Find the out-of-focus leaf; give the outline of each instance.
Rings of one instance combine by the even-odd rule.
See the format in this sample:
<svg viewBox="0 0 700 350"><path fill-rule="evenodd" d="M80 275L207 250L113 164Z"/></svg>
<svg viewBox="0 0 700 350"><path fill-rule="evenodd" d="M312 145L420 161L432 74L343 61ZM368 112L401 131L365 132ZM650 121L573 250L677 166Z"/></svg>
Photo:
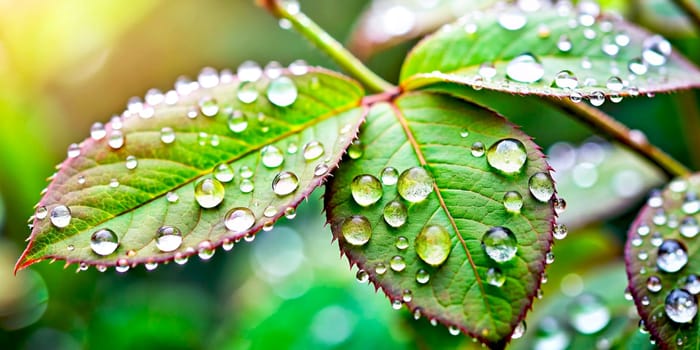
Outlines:
<svg viewBox="0 0 700 350"><path fill-rule="evenodd" d="M4 281L0 285L0 334L4 331L13 331L27 327L38 321L44 314L47 308L49 299L47 287L41 275L34 271L30 271L26 274L19 276L12 276L12 267L13 261L12 256L16 254L16 248L3 239L0 239L0 280Z"/></svg>
<svg viewBox="0 0 700 350"><path fill-rule="evenodd" d="M625 253L630 290L640 315L651 333L662 348L693 349L700 347L699 326L697 314L698 308L696 293L700 293L700 281L697 274L700 269L700 257L698 251L700 244L698 240L700 213L700 176L696 174L688 177L675 179L662 191L652 191L646 204L629 230Z"/></svg>
<svg viewBox="0 0 700 350"><path fill-rule="evenodd" d="M636 10L639 22L652 30L669 35L676 36L693 36L694 28L692 23L680 8L673 4L673 1L663 0L641 0L637 2ZM700 1L694 0L688 0L694 2L696 6L700 6Z"/></svg>
<svg viewBox="0 0 700 350"><path fill-rule="evenodd" d="M215 248L255 233L290 211L317 186L322 182L339 160L363 119L363 110L359 105L363 92L356 83L341 76L313 68L309 73L295 75L285 71L282 77L242 83L232 75L219 75L206 70L200 75L201 89L197 83L179 84L179 92L147 95L146 103L132 101L121 119L111 121L103 131L79 145L69 147L67 159L53 179L37 210L30 242L16 268L23 268L37 261L49 258L102 266L118 265L122 270L139 263L156 263L197 254L209 258Z"/></svg>
<svg viewBox="0 0 700 350"><path fill-rule="evenodd" d="M455 332L462 331L496 348L504 346L516 326L528 309L539 285L546 254L549 250L554 213L550 199L555 191L547 173L549 169L538 146L510 123L486 110L453 98L431 93L420 92L403 95L390 103L379 103L373 107L361 137L365 152L360 158L351 147L350 156L356 158L343 164L327 188L326 207L334 236L339 239L341 250L378 288L382 288L396 306L405 303L409 309L448 326ZM523 207L509 213L504 206L504 196L509 192L510 204ZM528 188L528 182L534 178L533 183L543 181L545 191L539 186L532 186L537 200ZM491 244L490 237L504 237L506 242ZM512 151L503 154L503 145Z"/></svg>
<svg viewBox="0 0 700 350"><path fill-rule="evenodd" d="M361 58L368 58L377 52L405 41L422 36L435 30L442 25L453 21L463 14L475 10L486 8L497 2L493 0L482 1L470 0L442 0L432 1L410 0L372 0L357 23L349 45L351 50Z"/></svg>
<svg viewBox="0 0 700 350"><path fill-rule="evenodd" d="M542 7L535 12L526 12L514 7L496 7L489 11L474 13L458 22L446 26L424 40L413 49L402 68L401 85L409 90L439 82L451 82L512 93L567 97L574 99L588 98L594 106L602 104L607 96L613 99L642 92L655 92L684 89L700 85L700 71L685 59L673 51L670 44L662 36L655 36L618 18L610 16L597 17L596 11Z"/></svg>

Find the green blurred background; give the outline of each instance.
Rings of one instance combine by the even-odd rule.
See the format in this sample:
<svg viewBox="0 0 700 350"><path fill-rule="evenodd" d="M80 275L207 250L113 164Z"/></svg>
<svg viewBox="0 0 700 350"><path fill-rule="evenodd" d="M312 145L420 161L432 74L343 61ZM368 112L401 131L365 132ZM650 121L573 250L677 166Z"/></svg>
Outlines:
<svg viewBox="0 0 700 350"><path fill-rule="evenodd" d="M233 68L248 58L262 63L274 60L287 64L300 57L312 64L335 68L334 64L294 33L280 29L276 21L248 0L0 0L0 235L0 349L116 349L135 348L232 349L413 348L430 349L479 347L466 338L450 336L445 327L431 327L426 320L415 322L406 310L394 311L382 293L356 282L324 223L319 192L299 208L297 219L279 223L272 232L261 234L252 244L240 243L228 254L220 250L210 262L191 261L184 266L169 264L149 273L140 267L127 273L64 270L61 263L41 263L13 277L11 270L29 232L26 222L55 164L64 159L67 146L86 137L91 124L121 111L129 97L142 95L151 87L168 90L178 75L195 76L202 67ZM570 204L566 219L573 229L566 240L558 242L553 252L560 257L548 270L549 280L528 321L530 330L514 347L531 348L541 319L548 314L565 322L569 300L590 288L602 297L620 327L584 337L565 325L571 348L587 349L603 340L623 348L647 344L646 336L637 332L632 305L622 297L626 283L620 258L625 229L642 202L644 190L661 183L661 176L641 160L615 146L591 138L590 131L552 111L519 106L508 113L546 148L566 150L558 177L560 191ZM693 168L700 165L698 99L694 92L629 100L603 108ZM605 5L665 34L694 62L700 57L700 42L667 1L606 1ZM302 9L338 39L349 38L353 24L369 1L302 0ZM369 66L394 81L409 42L371 58ZM599 146L605 152L595 160L596 181L582 185L576 176L576 164L591 162L589 150ZM640 182L633 193L615 191L621 173ZM607 208L603 213L590 212L591 202ZM681 25L671 27L658 25L670 21Z"/></svg>

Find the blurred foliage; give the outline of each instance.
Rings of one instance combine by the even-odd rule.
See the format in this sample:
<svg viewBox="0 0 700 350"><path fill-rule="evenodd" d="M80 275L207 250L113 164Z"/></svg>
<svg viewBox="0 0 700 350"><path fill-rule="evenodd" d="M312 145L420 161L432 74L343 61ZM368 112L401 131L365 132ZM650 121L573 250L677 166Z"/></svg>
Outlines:
<svg viewBox="0 0 700 350"><path fill-rule="evenodd" d="M68 145L87 137L90 125L121 111L130 96L143 95L148 88L168 89L180 74L194 75L204 66L235 68L242 60L277 61L287 64L298 58L334 69L335 65L295 33L279 29L275 20L247 0L168 1L160 0L119 1L43 0L0 0L0 164L0 190L6 214L4 227L0 216L0 349L149 348L399 348L441 349L477 347L468 339L453 337L442 327L432 327L426 319L415 323L406 311L393 311L384 295L356 282L323 223L318 195L300 207L297 218L259 236L252 244L240 244L230 253L219 252L210 262L190 261L186 266L166 265L151 273L138 268L126 274L64 271L59 264L44 263L13 277L10 271L28 232L25 224L54 165L63 160ZM605 300L620 301L625 280L618 267L604 274L621 254L622 235L631 221L625 216L637 210L640 203L631 199L622 208L624 219L600 222L569 233L569 237L554 246L556 261L548 269L549 281L544 286L544 300L535 304L526 336L534 334L541 315L561 315L555 304L570 297L561 295L562 280L578 280L589 289L588 279L602 274L601 283L589 283ZM603 109L633 128L643 130L649 140L688 165L700 166L700 149L690 146L698 131L690 110L699 108L697 94L683 101L677 93L651 99L642 97L604 105ZM576 145L592 135L588 129L554 112L523 106L503 106L502 113L515 113L514 121L546 148L562 140ZM367 1L301 1L305 11L334 36L344 40ZM410 42L373 56L370 66L394 81ZM700 42L690 31L651 27L666 34L686 56L697 63L700 58ZM650 16L665 16L671 4L662 0L629 2L609 0L613 7L645 26L653 21L630 10L629 4L639 7L653 1L665 11L647 11ZM627 348L643 349L649 337L635 333ZM520 346L527 348L528 339L520 339ZM573 208L576 197L566 198Z"/></svg>

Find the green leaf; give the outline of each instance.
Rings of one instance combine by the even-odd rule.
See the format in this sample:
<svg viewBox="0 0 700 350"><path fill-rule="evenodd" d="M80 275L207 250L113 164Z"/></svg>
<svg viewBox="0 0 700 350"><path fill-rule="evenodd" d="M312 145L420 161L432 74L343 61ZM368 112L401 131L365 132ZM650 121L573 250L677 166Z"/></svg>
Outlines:
<svg viewBox="0 0 700 350"><path fill-rule="evenodd" d="M696 174L689 177L675 179L662 191L652 191L646 204L629 230L625 253L629 283L629 290L633 297L639 313L652 335L662 348L693 349L700 347L697 299L696 295L700 290L700 281L688 283L689 276L696 276L700 270L699 241L695 238L699 231L700 203L698 196L700 192L700 176Z"/></svg>
<svg viewBox="0 0 700 350"><path fill-rule="evenodd" d="M151 108L148 104L131 103L124 115L106 126L106 136L98 140L91 138L69 151L69 158L61 165L38 206L29 245L16 265L18 269L47 258L103 267L117 265L124 269L139 263L158 263L176 259L181 262L195 253L207 259L215 248L225 243L228 250L235 241L271 225L284 214L291 216L298 203L323 182L350 143L364 117L363 108L359 107L363 91L354 81L323 70L313 69L305 73L294 69L273 80L263 78L253 82L240 83L235 76L223 74L220 84L218 76L202 72L199 81L215 87L197 89L197 83L179 84L179 95L174 92L168 95L178 99L177 103L162 102ZM107 248L99 256L91 246L91 238L98 230L109 229L118 237L118 247L111 254ZM222 201L194 195L196 185L214 179L225 193ZM173 244L157 244L157 232L163 226L172 226L182 233L182 242ZM69 225L61 228L50 218L61 206L66 206L71 212ZM239 215L239 220L224 224L230 210ZM222 164L236 175L216 171ZM279 175L281 186L273 191L273 183ZM122 147L116 136L121 130L124 140ZM189 92L182 88L195 85L195 91ZM102 235L109 240L110 234L103 231ZM255 94L259 94L255 101L249 102Z"/></svg>
<svg viewBox="0 0 700 350"><path fill-rule="evenodd" d="M538 146L526 135L500 117L482 108L444 95L422 92L404 94L390 103L379 103L373 106L361 135L365 153L350 152L351 158L335 174L327 189L326 206L329 221L343 253L362 270L358 277L363 280L364 274L398 306L404 302L413 313L419 309L423 316L449 326L452 331L460 330L494 347L503 347L516 326L524 317L540 284L540 277L545 267L545 254L550 250L554 213L551 201L540 202L533 197L528 188L528 181L535 173L547 173L549 169ZM486 149L506 138L515 138L523 144L527 153L526 163L519 171L507 176L493 168L480 148L471 145L481 143ZM495 227L504 227L512 231L517 240L517 255L499 264L487 255L481 243L485 233ZM510 191L519 192L523 205L520 213L508 213L503 206L504 194ZM490 284L487 275L490 268L501 270L506 280L501 288ZM384 217L387 207L401 213L401 208L406 208L406 222L397 228L401 214ZM398 172L390 176L387 166ZM446 261L441 261L448 246ZM428 196L419 202L420 194ZM428 274L429 281L422 280Z"/></svg>
<svg viewBox="0 0 700 350"><path fill-rule="evenodd" d="M670 48L670 44L660 36L654 36L620 19L610 16L592 17L571 9L567 14L555 8L542 8L535 12L524 12L516 7L498 7L486 12L470 14L455 23L444 27L415 47L404 64L401 75L401 84L407 91L438 82L446 81L494 90L514 93L579 98L588 97L595 106L603 103L606 95L615 100L620 96L684 89L700 86L700 71ZM569 79L554 80L560 73L569 72Z"/></svg>

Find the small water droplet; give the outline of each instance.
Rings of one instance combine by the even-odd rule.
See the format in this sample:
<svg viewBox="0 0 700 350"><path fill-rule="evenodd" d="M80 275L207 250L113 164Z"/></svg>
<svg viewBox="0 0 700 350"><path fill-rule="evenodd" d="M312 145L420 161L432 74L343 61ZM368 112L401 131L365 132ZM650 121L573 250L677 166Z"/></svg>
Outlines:
<svg viewBox="0 0 700 350"><path fill-rule="evenodd" d="M125 139L123 134L121 130L113 130L110 134L108 139L108 143L109 147L115 150L117 150L123 147L125 142Z"/></svg>
<svg viewBox="0 0 700 350"><path fill-rule="evenodd" d="M72 218L70 209L64 205L58 205L51 210L50 215L50 220L53 226L60 228L64 228L69 225Z"/></svg>
<svg viewBox="0 0 700 350"><path fill-rule="evenodd" d="M572 49L572 45L573 46L571 41L567 35L562 35L557 43L557 48L562 52L568 52Z"/></svg>
<svg viewBox="0 0 700 350"><path fill-rule="evenodd" d="M569 96L570 100L575 103L580 103L582 100L583 99L583 95L578 91L572 91L570 95Z"/></svg>
<svg viewBox="0 0 700 350"><path fill-rule="evenodd" d="M686 291L681 289L673 289L666 298L664 308L666 315L673 321L677 323L691 323L697 314L698 309L695 297Z"/></svg>
<svg viewBox="0 0 700 350"><path fill-rule="evenodd" d="M560 224L558 224L553 226L553 235L555 239L561 240L565 238L567 238L566 237L568 233L568 229L566 225Z"/></svg>
<svg viewBox="0 0 700 350"><path fill-rule="evenodd" d="M228 239L224 239L223 244L222 242L222 247L224 251L230 251L232 250L234 246L234 242Z"/></svg>
<svg viewBox="0 0 700 350"><path fill-rule="evenodd" d="M545 259L546 264L552 264L554 262L555 258L555 256L553 252L548 252L545 257L546 257L546 261Z"/></svg>
<svg viewBox="0 0 700 350"><path fill-rule="evenodd" d="M566 209L567 204L564 198L555 198L553 202L553 204L556 214L559 215L563 213Z"/></svg>
<svg viewBox="0 0 700 350"><path fill-rule="evenodd" d="M700 199L695 192L690 192L690 191L685 194L683 201L682 208L683 212L689 215L693 215L700 211Z"/></svg>
<svg viewBox="0 0 700 350"><path fill-rule="evenodd" d="M490 166L506 174L514 174L521 171L527 159L527 151L523 143L516 139L507 138L500 140L492 145L487 151L486 156L488 162Z"/></svg>
<svg viewBox="0 0 700 350"><path fill-rule="evenodd" d="M216 116L219 112L219 106L217 101L213 98L208 96L200 99L198 104L201 114L208 117L212 117Z"/></svg>
<svg viewBox="0 0 700 350"><path fill-rule="evenodd" d="M564 89L573 89L578 87L578 80L576 76L569 70L562 70L556 74L554 81L555 86Z"/></svg>
<svg viewBox="0 0 700 350"><path fill-rule="evenodd" d="M661 232L654 232L651 237L650 240L650 242L653 246L658 247L663 243L663 239L660 233Z"/></svg>
<svg viewBox="0 0 700 350"><path fill-rule="evenodd" d="M230 164L226 163L221 163L215 167L213 172L215 179L223 183L227 183L232 181L235 176L234 171Z"/></svg>
<svg viewBox="0 0 700 350"><path fill-rule="evenodd" d="M607 326L610 320L610 311L601 299L596 295L588 293L583 293L576 297L569 307L569 320L574 329L583 334L592 334L601 330Z"/></svg>
<svg viewBox="0 0 700 350"><path fill-rule="evenodd" d="M297 100L298 94L296 86L290 78L286 77L280 77L271 81L267 89L267 99L273 104L279 107L286 107L292 105Z"/></svg>
<svg viewBox="0 0 700 350"><path fill-rule="evenodd" d="M657 256L657 264L658 268L665 272L672 273L679 271L687 264L688 260L687 250L681 242L671 239L667 239L659 246Z"/></svg>
<svg viewBox="0 0 700 350"><path fill-rule="evenodd" d="M398 192L401 197L406 200L414 203L423 201L433 192L433 180L429 173L424 169L420 167L413 167L404 171L399 177L397 183Z"/></svg>
<svg viewBox="0 0 700 350"><path fill-rule="evenodd" d="M314 175L317 176L321 176L325 175L329 172L330 168L329 169L328 165L321 163L316 166L314 170Z"/></svg>
<svg viewBox="0 0 700 350"><path fill-rule="evenodd" d="M500 287L504 284L506 280L505 276L500 269L499 269L495 267L492 267L487 270L486 277L486 282L493 286Z"/></svg>
<svg viewBox="0 0 700 350"><path fill-rule="evenodd" d="M661 66L665 64L672 51L672 48L670 44L666 39L659 35L655 35L647 38L643 41L643 46L642 57L645 62L650 65L655 66Z"/></svg>
<svg viewBox="0 0 700 350"><path fill-rule="evenodd" d="M594 106L600 106L604 104L605 100L605 95L603 91L598 90L591 92L591 93L588 97L590 103Z"/></svg>
<svg viewBox="0 0 700 350"><path fill-rule="evenodd" d="M198 182L195 187L195 198L196 200L202 208L213 208L219 205L223 201L225 194L225 189L222 183L215 179L206 178Z"/></svg>
<svg viewBox="0 0 700 350"><path fill-rule="evenodd" d="M225 227L229 230L235 233L240 233L245 232L251 228L255 224L256 220L255 214L249 209L244 207L237 207L229 210L225 217L224 222Z"/></svg>
<svg viewBox="0 0 700 350"><path fill-rule="evenodd" d="M392 167L385 167L382 171L380 175L381 179L383 185L393 185L397 183L399 175L398 170Z"/></svg>
<svg viewBox="0 0 700 350"><path fill-rule="evenodd" d="M399 236L396 241L395 245L397 249L402 250L404 250L408 248L409 246L409 242L407 238L403 236Z"/></svg>
<svg viewBox="0 0 700 350"><path fill-rule="evenodd" d="M259 96L259 92L255 83L253 82L244 82L246 81L240 83L238 90L236 95L239 101L243 103L248 104L255 102Z"/></svg>
<svg viewBox="0 0 700 350"><path fill-rule="evenodd" d="M516 254L518 249L516 237L510 229L503 227L493 227L484 234L482 238L482 247L490 258L499 263L503 263L511 260Z"/></svg>
<svg viewBox="0 0 700 350"><path fill-rule="evenodd" d="M684 237L691 238L695 237L700 231L700 226L697 221L694 217L688 216L683 219L681 224L679 228L679 231Z"/></svg>
<svg viewBox="0 0 700 350"><path fill-rule="evenodd" d="M200 72L198 76L198 81L200 86L204 88L211 88L217 86L219 83L219 74L215 68L209 67L204 67Z"/></svg>
<svg viewBox="0 0 700 350"><path fill-rule="evenodd" d="M529 180L529 189L531 193L538 201L542 202L546 202L550 200L554 193L554 186L550 176L542 172L538 172L531 176Z"/></svg>
<svg viewBox="0 0 700 350"><path fill-rule="evenodd" d="M383 214L384 219L387 224L391 226L396 228L400 227L406 223L407 217L407 209L404 204L397 200L392 200L384 207Z"/></svg>
<svg viewBox="0 0 700 350"><path fill-rule="evenodd" d="M623 90L624 86L622 79L616 76L611 76L606 83L606 87L611 90L617 92L619 92Z"/></svg>
<svg viewBox="0 0 700 350"><path fill-rule="evenodd" d="M138 165L138 161L136 157L132 155L128 156L127 156L126 160L125 165L128 170L132 170L136 169Z"/></svg>
<svg viewBox="0 0 700 350"><path fill-rule="evenodd" d="M40 220L41 220L45 219L48 215L48 211L46 207L44 206L40 206L36 209L35 213L35 217Z"/></svg>
<svg viewBox="0 0 700 350"><path fill-rule="evenodd" d="M341 228L341 232L346 242L355 246L361 246L365 244L370 240L372 233L372 228L370 222L366 217L359 215L355 215L345 219L342 224Z"/></svg>
<svg viewBox="0 0 700 350"><path fill-rule="evenodd" d="M129 263L128 265L128 260L122 258L117 261L117 265L115 266L115 270L120 273L123 273L127 272L130 268Z"/></svg>
<svg viewBox="0 0 700 350"><path fill-rule="evenodd" d="M518 339L522 337L525 333L527 328L524 320L522 320L516 326L511 337L511 339Z"/></svg>
<svg viewBox="0 0 700 350"><path fill-rule="evenodd" d="M254 183L251 180L247 179L243 179L240 183L239 188L242 193L249 193L253 191L255 186L254 187Z"/></svg>
<svg viewBox="0 0 700 350"><path fill-rule="evenodd" d="M375 273L379 275L382 275L386 273L387 269L386 265L383 263L378 263L375 267Z"/></svg>
<svg viewBox="0 0 700 350"><path fill-rule="evenodd" d="M427 271L423 269L419 269L416 274L416 279L417 283L422 284L424 284L423 285L428 283L430 279L430 275Z"/></svg>
<svg viewBox="0 0 700 350"><path fill-rule="evenodd" d="M699 275L691 274L686 277L684 287L685 290L694 295L697 295L700 291L700 279Z"/></svg>
<svg viewBox="0 0 700 350"><path fill-rule="evenodd" d="M418 255L425 263L434 266L438 266L444 263L451 252L452 244L449 232L442 225L426 225L417 236L415 240L415 248Z"/></svg>
<svg viewBox="0 0 700 350"><path fill-rule="evenodd" d="M363 284L368 282L369 280L369 276L368 272L362 269L361 269L357 271L356 278L357 282Z"/></svg>
<svg viewBox="0 0 700 350"><path fill-rule="evenodd" d="M284 161L284 155L282 151L277 147L273 145L268 145L263 147L261 151L261 159L264 166L268 168L275 168L280 166Z"/></svg>
<svg viewBox="0 0 700 350"><path fill-rule="evenodd" d="M177 250L181 245L183 241L183 237L181 232L177 227L165 225L160 227L156 232L155 242L158 249L163 252L171 252Z"/></svg>
<svg viewBox="0 0 700 350"><path fill-rule="evenodd" d="M168 192L166 196L166 200L170 203L177 203L179 200L179 196L177 193L173 192Z"/></svg>
<svg viewBox="0 0 700 350"><path fill-rule="evenodd" d="M70 158L77 158L81 153L81 149L79 145L75 143L72 143L68 148L67 153L67 157Z"/></svg>
<svg viewBox="0 0 700 350"><path fill-rule="evenodd" d="M324 150L323 144L317 141L310 141L304 145L303 150L303 155L305 160L309 161L317 159L323 155L325 151Z"/></svg>
<svg viewBox="0 0 700 350"><path fill-rule="evenodd" d="M297 176L292 172L287 171L283 171L278 174L273 180L272 185L273 192L279 196L285 196L290 194L297 190L299 184L299 180Z"/></svg>
<svg viewBox="0 0 700 350"><path fill-rule="evenodd" d="M521 29L527 24L527 17L523 13L518 10L512 10L508 11L504 11L499 15L498 20L499 25L506 30L513 31Z"/></svg>
<svg viewBox="0 0 700 350"><path fill-rule="evenodd" d="M460 334L461 333L460 329L456 326L452 325L451 324L448 328L449 333L453 336L456 336Z"/></svg>
<svg viewBox="0 0 700 350"><path fill-rule="evenodd" d="M237 75L240 81L253 82L259 80L262 75L262 70L259 64L253 61L245 61L241 63L237 69Z"/></svg>
<svg viewBox="0 0 700 350"><path fill-rule="evenodd" d="M361 158L364 154L364 146L359 139L358 140L354 140L348 148L348 156L352 159L357 159Z"/></svg>
<svg viewBox="0 0 700 350"><path fill-rule="evenodd" d="M403 257L396 255L398 256L393 256L390 260L390 266L392 270L396 272L400 272L404 270L406 266L405 259L404 261Z"/></svg>
<svg viewBox="0 0 700 350"><path fill-rule="evenodd" d="M198 256L203 260L208 260L212 258L215 253L215 250L212 245L210 241L206 240L199 243L198 248Z"/></svg>
<svg viewBox="0 0 700 350"><path fill-rule="evenodd" d="M397 299L392 301L392 308L395 310L400 310L402 308L403 304L403 302L402 301Z"/></svg>
<svg viewBox="0 0 700 350"><path fill-rule="evenodd" d="M523 83L533 83L539 81L544 75L544 69L540 61L534 56L532 54L526 53L516 57L509 62L506 68L506 73L507 77L515 81Z"/></svg>
<svg viewBox="0 0 700 350"><path fill-rule="evenodd" d="M296 216L296 209L293 207L289 207L285 209L284 214L286 219L291 220L295 218Z"/></svg>
<svg viewBox="0 0 700 350"><path fill-rule="evenodd" d="M354 201L361 206L366 207L375 203L382 197L383 193L382 185L376 177L368 174L362 174L364 175L359 175L354 178L351 184L351 191Z"/></svg>
<svg viewBox="0 0 700 350"><path fill-rule="evenodd" d="M652 276L648 277L646 285L648 290L653 293L656 293L662 290L662 283L660 278L657 276Z"/></svg>
<svg viewBox="0 0 700 350"><path fill-rule="evenodd" d="M497 73L497 71L494 64L490 62L485 62L480 65L478 72L479 76L480 76L484 79L489 80L493 78Z"/></svg>
<svg viewBox="0 0 700 350"><path fill-rule="evenodd" d="M144 268L145 266L146 270L151 271L156 270L159 265L158 263L153 261L149 261L144 264Z"/></svg>
<svg viewBox="0 0 700 350"><path fill-rule="evenodd" d="M307 74L309 70L309 66L307 62L303 60L299 59L292 62L288 67L290 72L294 75L299 76Z"/></svg>
<svg viewBox="0 0 700 350"><path fill-rule="evenodd" d="M174 256L174 262L179 265L183 265L187 263L189 259L189 257L180 252L176 252ZM192 249L190 248L189 248L187 249Z"/></svg>
<svg viewBox="0 0 700 350"><path fill-rule="evenodd" d="M106 136L106 131L104 125L104 124L97 122L91 126L90 133L92 139L96 141L98 141L102 139Z"/></svg>
<svg viewBox="0 0 700 350"><path fill-rule="evenodd" d="M93 252L97 254L102 256L106 256L111 254L115 252L119 245L119 241L117 236L112 230L108 229L101 229L96 231L92 234L90 242L90 246Z"/></svg>

